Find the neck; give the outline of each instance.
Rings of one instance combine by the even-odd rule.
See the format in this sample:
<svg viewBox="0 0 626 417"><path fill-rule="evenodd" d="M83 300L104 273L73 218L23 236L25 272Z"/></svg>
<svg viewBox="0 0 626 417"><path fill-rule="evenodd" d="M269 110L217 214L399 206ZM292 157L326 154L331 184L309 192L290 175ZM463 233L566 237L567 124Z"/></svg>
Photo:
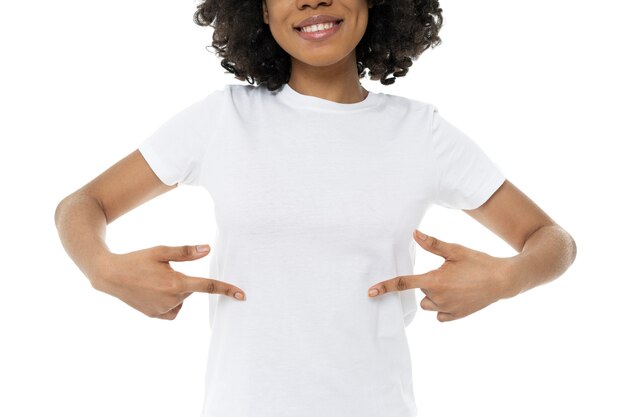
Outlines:
<svg viewBox="0 0 626 417"><path fill-rule="evenodd" d="M290 78L288 83L291 88L301 94L313 96L339 103L351 104L363 101L368 96L368 91L361 86L357 72L356 60L353 56L353 59L345 59L332 65L320 67L311 66L299 61L292 59L292 68Z"/></svg>

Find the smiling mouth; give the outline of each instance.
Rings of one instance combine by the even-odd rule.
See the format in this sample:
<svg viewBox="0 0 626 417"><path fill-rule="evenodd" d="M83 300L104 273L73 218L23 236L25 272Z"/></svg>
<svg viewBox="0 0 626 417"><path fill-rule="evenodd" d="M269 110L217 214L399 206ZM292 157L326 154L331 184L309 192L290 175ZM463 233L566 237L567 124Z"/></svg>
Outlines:
<svg viewBox="0 0 626 417"><path fill-rule="evenodd" d="M342 23L344 21L342 20L338 20L331 23L335 24L333 25L336 26ZM299 31L297 32L302 32L302 28L298 27L295 27L295 30ZM327 23L329 23L328 21Z"/></svg>

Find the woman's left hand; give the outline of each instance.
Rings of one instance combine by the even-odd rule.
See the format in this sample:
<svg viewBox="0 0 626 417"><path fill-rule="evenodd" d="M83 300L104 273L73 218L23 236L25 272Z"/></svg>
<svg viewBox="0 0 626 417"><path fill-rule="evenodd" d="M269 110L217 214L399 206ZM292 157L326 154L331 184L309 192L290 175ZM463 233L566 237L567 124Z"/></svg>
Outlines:
<svg viewBox="0 0 626 417"><path fill-rule="evenodd" d="M437 311L437 318L441 323L465 317L503 298L508 298L511 291L510 284L507 280L506 266L511 258L499 258L491 256L483 252L477 251L458 244L444 242L431 236L426 236L425 240L421 239L416 230L412 236L422 248L430 252L445 258L445 262L437 269L423 274L400 276L380 282L372 286L369 290L378 289L378 297L390 291L401 291L418 287L426 296L421 300L420 305L424 310ZM370 297L377 296L370 293Z"/></svg>

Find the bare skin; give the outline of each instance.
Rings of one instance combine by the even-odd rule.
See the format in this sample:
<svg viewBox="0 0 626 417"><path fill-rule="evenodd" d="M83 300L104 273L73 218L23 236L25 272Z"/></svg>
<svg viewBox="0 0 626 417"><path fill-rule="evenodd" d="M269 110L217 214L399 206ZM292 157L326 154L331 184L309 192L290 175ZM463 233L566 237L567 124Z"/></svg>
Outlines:
<svg viewBox="0 0 626 417"><path fill-rule="evenodd" d="M164 184L154 173L137 149L87 184L62 200L55 210L55 221L61 241L67 253L90 281L94 288L114 296L150 317L171 320L175 318L182 307L184 299L194 292L214 293L235 297L236 292L244 293L242 289L218 280L196 277L191 277L174 270L170 265L170 261L192 261L206 256L211 249L207 244L202 252L194 246L169 247L159 246L123 254L111 253L105 242L106 226L119 217L136 207L175 188Z"/></svg>

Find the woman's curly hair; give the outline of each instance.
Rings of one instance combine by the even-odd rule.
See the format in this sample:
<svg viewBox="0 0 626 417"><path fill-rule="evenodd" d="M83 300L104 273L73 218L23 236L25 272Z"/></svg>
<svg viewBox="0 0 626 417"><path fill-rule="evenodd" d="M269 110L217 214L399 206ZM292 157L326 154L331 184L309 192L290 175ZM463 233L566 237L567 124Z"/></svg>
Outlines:
<svg viewBox="0 0 626 417"><path fill-rule="evenodd" d="M194 22L201 26L210 26L214 28L212 46L222 58L221 66L234 75L236 79L250 83L265 84L269 90L276 90L289 81L291 69L291 58L287 52L283 50L275 40L263 18L262 0L203 0L197 7L193 17ZM395 83L395 78L407 75L409 66L427 49L439 45L441 40L438 34L443 22L442 13L438 0L368 0L370 6L367 27L362 39L356 47L357 70L360 79L365 76L365 68L369 69L369 77L373 80L379 80L384 86ZM390 74L395 77L386 78Z"/></svg>

